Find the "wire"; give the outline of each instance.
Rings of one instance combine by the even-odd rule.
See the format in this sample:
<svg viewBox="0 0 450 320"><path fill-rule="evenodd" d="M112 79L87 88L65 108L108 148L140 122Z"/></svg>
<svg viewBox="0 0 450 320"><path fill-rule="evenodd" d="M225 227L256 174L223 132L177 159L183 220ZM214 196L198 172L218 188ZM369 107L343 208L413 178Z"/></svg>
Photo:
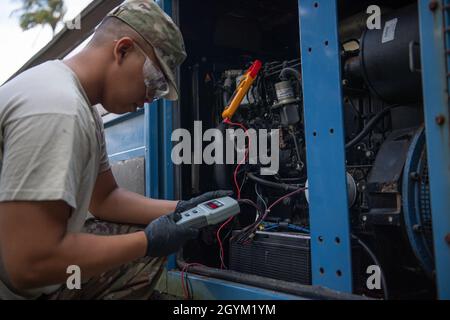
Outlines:
<svg viewBox="0 0 450 320"><path fill-rule="evenodd" d="M357 114L360 120L361 118L362 120L362 116L361 113L356 107L351 97L349 97L348 100L349 103L352 108Z"/></svg>
<svg viewBox="0 0 450 320"><path fill-rule="evenodd" d="M241 201L241 191L246 181L246 176L244 179L240 187L238 182L237 177L240 167L246 162L249 156L250 144L251 144L250 137L248 134L248 130L243 124L239 123L234 123L229 120L231 119L224 119L223 123L233 126L237 126L243 129L245 133L248 138L248 148L246 148L245 154L243 160L239 163L234 172L234 182L237 192L237 199ZM216 237L218 241L219 247L219 253L221 264L221 269L226 269L224 261L224 250L222 242L220 235L221 230L232 221L235 217L231 217L223 224L219 228L216 234Z"/></svg>
<svg viewBox="0 0 450 320"><path fill-rule="evenodd" d="M248 134L248 130L243 124L239 123L234 123L229 120L230 119L226 119L225 118L224 123L232 126L236 126L241 128L244 130L245 134L248 138L248 148L246 148L245 155L241 162L238 165L235 170L234 175L234 183L237 191L237 195L238 201L241 197L241 189L237 180L237 176L240 168L247 160L249 156L249 152L251 144L251 140L249 135Z"/></svg>
<svg viewBox="0 0 450 320"><path fill-rule="evenodd" d="M377 123L385 117L388 112L394 108L398 107L400 105L392 105L385 108L371 119L359 134L353 139L345 145L345 148L348 149L352 147L358 143L366 137Z"/></svg>
<svg viewBox="0 0 450 320"><path fill-rule="evenodd" d="M284 223L286 224L278 223L263 223L264 229L264 231L267 231L279 228L283 228L282 227L297 231L309 234L310 232L310 230L306 228L292 224L290 224Z"/></svg>
<svg viewBox="0 0 450 320"><path fill-rule="evenodd" d="M297 194L306 190L308 188L301 188L297 190L286 195L285 195L277 200L271 205L268 208L265 212L264 215L252 224L243 229L241 233L240 234L236 236L239 243L243 243L245 244L249 242L260 224L264 221L272 209L282 201L287 198ZM233 241L235 237L232 237L231 241Z"/></svg>
<svg viewBox="0 0 450 320"><path fill-rule="evenodd" d="M252 206L257 210L258 214L258 216L262 216L264 211L262 211L260 207L252 201L247 199L242 199L238 201L241 204L247 204ZM242 234L242 233L246 233L248 231L253 227L258 225L260 222L261 221L259 217L256 221L243 229L241 234L236 235L231 238L230 241L232 241L237 237L241 238Z"/></svg>
<svg viewBox="0 0 450 320"><path fill-rule="evenodd" d="M282 197L274 202L267 210L267 212L270 212L272 208L279 204L279 203L285 199L297 194L301 192L303 192L308 188L301 188Z"/></svg>
<svg viewBox="0 0 450 320"><path fill-rule="evenodd" d="M310 230L306 228L303 228L303 227L291 224L289 224L288 227L289 229L302 232L310 234Z"/></svg>
<svg viewBox="0 0 450 320"><path fill-rule="evenodd" d="M234 217L235 216L231 217L222 224L218 230L216 236L219 244L220 252L221 269L226 269L226 267L224 261L224 251L222 241L220 237L220 233L223 228L231 222L234 218Z"/></svg>
<svg viewBox="0 0 450 320"><path fill-rule="evenodd" d="M249 205L253 207L260 213L262 213L263 212L260 207L251 200L249 199L241 199L237 201L239 202L237 203L241 204L245 204Z"/></svg>
<svg viewBox="0 0 450 320"><path fill-rule="evenodd" d="M369 255L375 264L380 268L381 274L381 279L383 288L383 292L385 300L389 300L389 294L387 285L383 270L382 269L378 259L368 246L358 237L356 235L352 234L352 238L356 240L366 251Z"/></svg>
<svg viewBox="0 0 450 320"><path fill-rule="evenodd" d="M247 180L247 176L245 175L240 187L240 190L243 190L243 188Z"/></svg>
<svg viewBox="0 0 450 320"><path fill-rule="evenodd" d="M279 183L266 180L261 178L250 172L248 173L247 174L248 178L253 181L267 187L278 189L288 192L289 191L293 191L298 190L299 186L298 185L290 184Z"/></svg>
<svg viewBox="0 0 450 320"><path fill-rule="evenodd" d="M255 184L255 192L257 195L257 196L261 201L264 205L264 212L266 212L268 207L267 208L267 204L266 202L258 190L259 185L257 184ZM260 215L259 216L259 211L256 218L256 220L258 219Z"/></svg>
<svg viewBox="0 0 450 320"><path fill-rule="evenodd" d="M189 263L191 264L187 264L182 268L181 273L181 280L183 293L186 300L190 300L193 295L190 295L189 291L189 287L188 276L187 272L189 268L189 267L196 266L203 266L204 268L204 265L197 263Z"/></svg>

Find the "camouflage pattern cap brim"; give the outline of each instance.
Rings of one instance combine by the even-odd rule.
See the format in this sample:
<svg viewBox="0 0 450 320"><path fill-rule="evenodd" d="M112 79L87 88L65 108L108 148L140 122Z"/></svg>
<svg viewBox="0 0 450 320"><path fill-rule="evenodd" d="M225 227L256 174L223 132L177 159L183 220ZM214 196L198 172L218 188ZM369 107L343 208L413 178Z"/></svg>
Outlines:
<svg viewBox="0 0 450 320"><path fill-rule="evenodd" d="M168 95L164 98L170 100L178 100L179 96L175 78L176 71L177 67L183 63L187 56L182 35L179 29L170 17L152 0L128 0L113 10L108 16L112 16L117 18L127 24L143 37L153 48L165 75L169 82L170 89Z"/></svg>

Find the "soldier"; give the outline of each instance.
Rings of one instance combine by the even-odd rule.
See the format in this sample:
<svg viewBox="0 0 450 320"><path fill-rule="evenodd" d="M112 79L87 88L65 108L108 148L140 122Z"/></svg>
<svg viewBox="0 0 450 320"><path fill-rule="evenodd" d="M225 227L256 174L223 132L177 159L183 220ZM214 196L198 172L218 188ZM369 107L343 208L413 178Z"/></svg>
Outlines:
<svg viewBox="0 0 450 320"><path fill-rule="evenodd" d="M229 192L214 192L186 201L166 201L149 199L118 187L111 171L106 151L102 120L94 107L100 103L108 112L119 114L135 111L146 102L161 98L178 100L174 70L187 58L180 31L170 18L152 0L129 0L114 10L106 17L85 49L71 59L49 61L23 73L0 88L0 299L126 299L145 299L150 297L155 283L163 267L164 257L175 252L188 240L196 237L198 230L178 226L179 213L210 199L229 195ZM83 282L81 290L66 289L67 269L71 265L79 266L82 272ZM88 209L96 219L86 221Z"/></svg>

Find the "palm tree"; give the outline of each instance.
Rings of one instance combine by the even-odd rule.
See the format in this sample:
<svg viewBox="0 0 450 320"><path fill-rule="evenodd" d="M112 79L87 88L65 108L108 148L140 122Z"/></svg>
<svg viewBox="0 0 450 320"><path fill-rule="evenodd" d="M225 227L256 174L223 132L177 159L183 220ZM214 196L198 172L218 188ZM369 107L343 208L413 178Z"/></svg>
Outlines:
<svg viewBox="0 0 450 320"><path fill-rule="evenodd" d="M62 23L66 10L63 0L19 0L22 1L22 7L18 9L13 11L12 14L19 13L20 15L19 20L21 29L25 31L33 28L39 25L43 26L48 25L52 28L53 36L55 35L56 28L61 21Z"/></svg>

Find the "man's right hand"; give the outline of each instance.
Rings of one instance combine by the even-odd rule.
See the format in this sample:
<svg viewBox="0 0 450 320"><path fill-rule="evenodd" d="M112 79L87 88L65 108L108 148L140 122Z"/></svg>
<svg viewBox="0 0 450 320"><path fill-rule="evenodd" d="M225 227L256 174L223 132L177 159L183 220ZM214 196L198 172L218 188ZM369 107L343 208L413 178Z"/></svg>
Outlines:
<svg viewBox="0 0 450 320"><path fill-rule="evenodd" d="M154 257L163 257L175 253L189 240L196 238L198 234L198 229L184 227L175 223L182 218L179 213L173 213L168 215L162 216L149 224L145 230L145 235L146 233L148 243L147 250L147 256Z"/></svg>

